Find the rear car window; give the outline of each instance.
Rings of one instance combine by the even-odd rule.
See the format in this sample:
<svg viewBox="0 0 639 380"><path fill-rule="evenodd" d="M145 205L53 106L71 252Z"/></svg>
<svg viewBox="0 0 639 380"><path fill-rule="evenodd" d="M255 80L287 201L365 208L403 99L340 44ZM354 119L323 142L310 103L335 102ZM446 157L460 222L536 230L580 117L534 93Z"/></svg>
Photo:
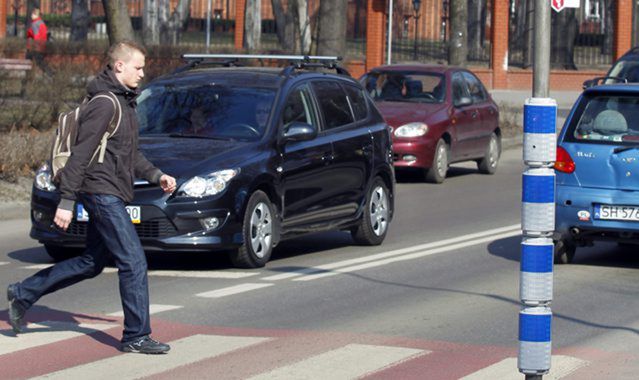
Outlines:
<svg viewBox="0 0 639 380"><path fill-rule="evenodd" d="M348 124L353 123L353 117L350 106L345 93L339 83L332 81L313 81L312 85L319 103L321 111L324 117L326 129L336 128Z"/></svg>
<svg viewBox="0 0 639 380"><path fill-rule="evenodd" d="M639 140L639 96L621 95L595 95L593 96L585 97L577 111L566 137L572 141L608 144L636 144Z"/></svg>

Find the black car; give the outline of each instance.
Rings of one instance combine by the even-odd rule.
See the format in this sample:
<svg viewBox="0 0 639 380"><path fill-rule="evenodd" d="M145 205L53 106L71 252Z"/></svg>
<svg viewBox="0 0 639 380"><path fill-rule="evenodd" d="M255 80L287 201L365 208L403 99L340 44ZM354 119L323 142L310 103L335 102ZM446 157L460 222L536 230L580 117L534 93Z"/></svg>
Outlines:
<svg viewBox="0 0 639 380"><path fill-rule="evenodd" d="M394 181L390 129L361 85L336 64L335 57L267 57L293 60L286 68L220 66L247 56L230 57L225 55L186 55L187 65L148 84L139 96L137 112L140 123L140 148L148 159L165 172L178 178L178 191L168 196L159 187L142 180L135 180L135 197L128 209L145 250L192 251L213 251L230 249L232 262L238 267L262 267L269 259L273 249L280 240L301 234L329 230L348 230L359 245L379 245L384 239L393 215ZM60 196L50 181L50 169L45 164L36 174L31 201L32 237L42 243L53 259L60 260L84 246L88 217L81 204L77 204L74 220L66 232L57 229L51 222ZM338 70L310 70L318 66Z"/></svg>
<svg viewBox="0 0 639 380"><path fill-rule="evenodd" d="M604 77L598 77L584 81L583 86L584 89L592 87L601 84L631 83L635 83L639 82L639 46L632 48L623 55L616 61L613 64Z"/></svg>

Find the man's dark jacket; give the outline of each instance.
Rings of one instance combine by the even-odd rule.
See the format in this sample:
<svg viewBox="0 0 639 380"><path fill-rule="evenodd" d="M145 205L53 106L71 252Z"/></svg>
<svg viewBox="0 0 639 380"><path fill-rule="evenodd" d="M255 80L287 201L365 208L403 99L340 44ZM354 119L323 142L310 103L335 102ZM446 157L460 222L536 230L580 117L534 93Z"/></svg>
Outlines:
<svg viewBox="0 0 639 380"><path fill-rule="evenodd" d="M73 206L79 192L94 194L107 194L116 196L128 203L133 199L133 178L142 178L156 184L163 173L149 162L138 149L138 123L135 112L137 92L120 83L111 69L108 67L87 85L88 97L109 91L116 95L120 103L122 111L122 118L120 126L114 135L108 139L104 163L98 163L97 157L91 160L115 112L113 104L108 98L98 98L83 107L80 114L77 142L71 149L72 153L61 173L59 186L61 194L60 208L73 211Z"/></svg>

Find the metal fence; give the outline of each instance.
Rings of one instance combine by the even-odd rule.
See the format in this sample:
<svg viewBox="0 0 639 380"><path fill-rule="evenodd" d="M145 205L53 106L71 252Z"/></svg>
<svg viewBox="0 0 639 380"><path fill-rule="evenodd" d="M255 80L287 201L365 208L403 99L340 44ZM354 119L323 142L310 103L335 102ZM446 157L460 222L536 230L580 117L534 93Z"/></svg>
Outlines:
<svg viewBox="0 0 639 380"><path fill-rule="evenodd" d="M393 8L392 59L393 63L405 62L448 63L448 51L450 36L450 0L424 0L420 2L409 0L397 0ZM488 66L490 59L490 33L491 23L490 18L491 0L468 0L468 52L467 61L470 66ZM415 8L416 3L421 4Z"/></svg>
<svg viewBox="0 0 639 380"><path fill-rule="evenodd" d="M587 69L606 70L612 62L615 8L615 0L581 0L580 8L566 8L557 14L553 9L551 19L552 24L551 35L551 66L555 69L580 70ZM509 52L509 66L528 68L532 65L533 55L533 48L534 0L510 0L511 7L510 11Z"/></svg>

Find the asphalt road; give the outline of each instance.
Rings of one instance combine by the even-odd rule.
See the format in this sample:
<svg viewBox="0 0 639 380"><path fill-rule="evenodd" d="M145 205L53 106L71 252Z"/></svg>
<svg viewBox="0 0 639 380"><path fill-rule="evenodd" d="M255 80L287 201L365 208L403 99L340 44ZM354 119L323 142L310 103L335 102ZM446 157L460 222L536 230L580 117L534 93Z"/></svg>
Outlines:
<svg viewBox="0 0 639 380"><path fill-rule="evenodd" d="M282 242L265 268L251 271L232 269L223 254L153 254L149 257L151 298L155 338L174 342L172 352L160 359L119 354L115 348L121 329L117 276L112 267L99 277L44 297L29 313L30 331L15 338L4 321L0 321L0 378L24 378L55 372L64 378L93 377L108 370L109 376L169 378L197 377L218 378L386 378L390 379L523 378L517 371L519 288L521 150L515 148L505 151L496 176L479 175L473 164L454 165L444 185L425 184L418 178L399 174L396 196L396 215L384 245L370 248L354 246L346 233L323 233ZM634 379L639 369L639 260L634 249L622 249L610 243L579 250L574 264L555 267L553 313L553 367L548 378L597 378ZM26 277L51 262L42 248L28 237L29 221L20 219L0 222L0 288ZM128 359L140 372L124 371ZM0 318L6 321L6 308Z"/></svg>

